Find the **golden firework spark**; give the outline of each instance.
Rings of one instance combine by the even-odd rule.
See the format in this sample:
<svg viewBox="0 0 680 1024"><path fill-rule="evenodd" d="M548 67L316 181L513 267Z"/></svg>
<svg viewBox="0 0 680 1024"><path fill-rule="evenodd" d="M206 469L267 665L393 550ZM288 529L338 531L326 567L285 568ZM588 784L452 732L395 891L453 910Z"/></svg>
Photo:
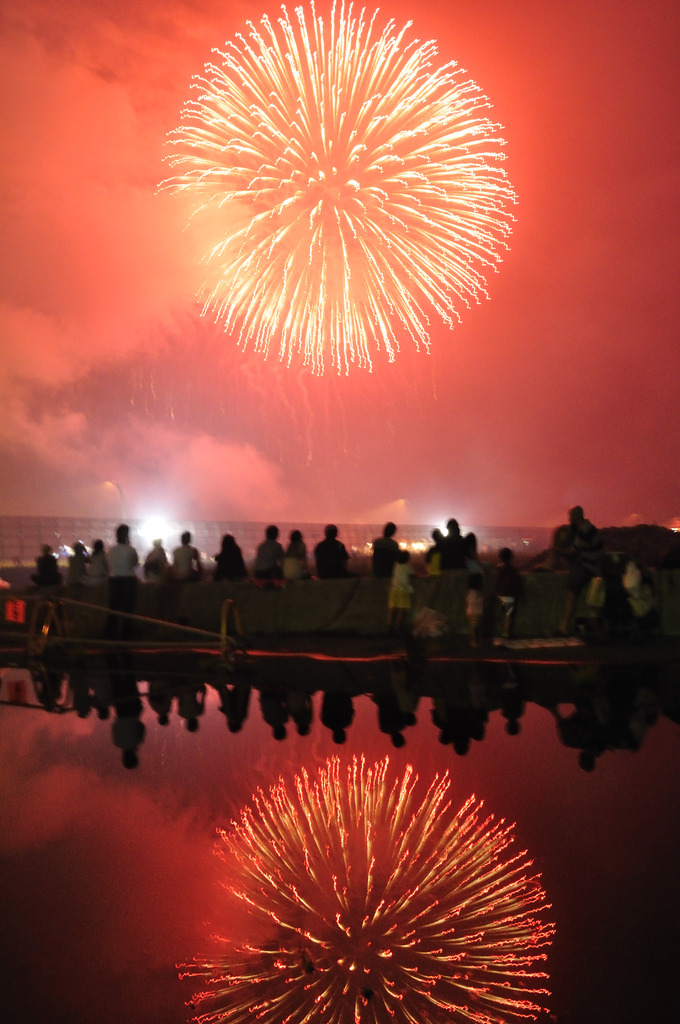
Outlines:
<svg viewBox="0 0 680 1024"><path fill-rule="evenodd" d="M434 314L452 328L462 308L486 294L485 274L501 260L513 218L509 211L516 198L502 167L500 128L487 118L488 101L455 62L436 67L437 44L406 39L411 22L398 31L393 20L380 29L376 15L336 2L327 21L314 9L297 7L292 21L284 6L277 25L263 16L259 28L249 21L249 36L237 35L193 83L199 95L185 105L181 126L170 134L172 177L163 186L188 195L195 214L201 211L218 234L208 245L202 304L240 343L267 354L273 348L287 365L297 356L317 374L328 362L345 374L351 365L372 368L372 345L393 360L402 335L429 350L429 316Z"/></svg>

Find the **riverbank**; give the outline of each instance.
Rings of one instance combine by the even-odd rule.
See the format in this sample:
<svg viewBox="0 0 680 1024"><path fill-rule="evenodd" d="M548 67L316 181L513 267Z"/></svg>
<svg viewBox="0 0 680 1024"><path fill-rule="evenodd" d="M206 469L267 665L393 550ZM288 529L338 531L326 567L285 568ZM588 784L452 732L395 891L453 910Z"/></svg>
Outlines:
<svg viewBox="0 0 680 1024"><path fill-rule="evenodd" d="M139 583L135 611L140 618L134 634L152 639L168 639L174 623L220 635L229 608L229 632L239 627L247 638L262 636L327 635L380 636L388 634L387 603L389 581L366 576L334 580L301 580L290 584L264 585L250 581L234 583L208 580L194 583ZM84 639L105 637L109 588L105 585L49 588L13 586L3 592L5 629L12 628L13 611L6 605L17 599L26 603L25 615L27 622L32 604L46 598L64 602L73 634ZM469 629L465 609L468 575L463 571L451 571L436 577L417 577L413 579L412 620L417 624L419 616L440 617L443 635L465 636ZM566 590L566 573L538 571L523 574L526 598L519 604L515 624L516 637L554 637L562 613ZM680 570L656 570L651 573L658 614L652 632L665 637L680 636ZM483 634L489 638L500 630L500 611L493 592L493 578L490 573L487 580ZM592 619L597 613L588 608L582 593L576 611L577 619Z"/></svg>

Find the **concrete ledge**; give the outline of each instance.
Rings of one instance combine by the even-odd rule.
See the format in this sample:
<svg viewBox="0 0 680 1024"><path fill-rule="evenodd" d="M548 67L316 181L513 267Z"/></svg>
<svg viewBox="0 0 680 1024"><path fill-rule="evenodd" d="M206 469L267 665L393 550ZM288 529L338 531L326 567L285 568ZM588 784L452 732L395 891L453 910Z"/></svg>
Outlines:
<svg viewBox="0 0 680 1024"><path fill-rule="evenodd" d="M680 570L658 570L655 575L655 586L661 619L660 626L660 631L662 635L671 637L680 635Z"/></svg>
<svg viewBox="0 0 680 1024"><path fill-rule="evenodd" d="M181 585L139 584L136 611L138 615L169 622L177 622L218 633L220 628L220 613L224 601L231 598L238 610L246 636L306 634L347 634L368 636L386 634L388 581L366 576L339 580L303 580L284 586L262 587L249 581L234 583L207 581ZM566 588L566 573L524 573L526 597L519 607L516 620L516 636L553 636L562 614ZM452 634L463 635L469 632L464 610L468 574L455 570L439 577L414 579L413 613L427 606L446 616ZM59 588L50 592L49 596L71 597L86 603L87 607L69 606L69 614L75 635L86 637L103 637L106 619L107 587ZM680 569L656 572L655 584L660 616L660 633L668 637L680 635ZM500 628L501 615L493 592L493 580L486 580L487 611L484 631L490 636ZM587 607L581 597L576 615L588 615ZM49 594L34 590L20 595L29 598ZM5 592L2 596L7 600L20 596L17 592ZM161 628L149 626L150 639Z"/></svg>

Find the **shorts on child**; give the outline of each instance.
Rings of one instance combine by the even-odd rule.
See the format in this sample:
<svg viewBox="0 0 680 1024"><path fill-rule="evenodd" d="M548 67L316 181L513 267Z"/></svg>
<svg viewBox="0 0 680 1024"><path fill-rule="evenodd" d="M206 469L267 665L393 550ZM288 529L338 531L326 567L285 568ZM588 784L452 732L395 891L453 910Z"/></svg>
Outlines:
<svg viewBox="0 0 680 1024"><path fill-rule="evenodd" d="M390 588L388 595L388 609L393 610L393 609L408 610L411 608L411 593L404 588Z"/></svg>

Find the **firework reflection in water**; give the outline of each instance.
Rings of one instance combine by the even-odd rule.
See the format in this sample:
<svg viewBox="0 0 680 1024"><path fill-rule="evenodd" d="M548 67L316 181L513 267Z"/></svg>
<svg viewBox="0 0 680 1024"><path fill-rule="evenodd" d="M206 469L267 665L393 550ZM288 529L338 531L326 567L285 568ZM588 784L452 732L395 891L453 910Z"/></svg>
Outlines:
<svg viewBox="0 0 680 1024"><path fill-rule="evenodd" d="M272 345L287 365L296 353L316 373L323 373L325 360L345 374L351 365L372 368L371 345L393 360L400 332L429 349L429 317L433 312L451 328L462 310L485 294L485 274L500 261L514 219L509 211L516 198L500 163L504 141L485 112L489 102L455 62L436 67L436 43L407 39L410 24L398 31L393 20L380 29L374 14L335 2L328 20L317 14L312 2L309 15L299 6L292 22L284 8L276 26L265 16L258 27L249 22L248 38L238 34L193 83L199 95L185 105L180 127L170 134L172 177L162 186L187 195L194 214L204 211L208 233L203 308L240 340L267 355Z"/></svg>
<svg viewBox="0 0 680 1024"><path fill-rule="evenodd" d="M209 979L209 986L194 997L198 1021L274 1024L349 1024L353 1022L427 1024L456 1021L486 1023L535 1018L547 990L537 985L548 977L540 967L555 928L541 919L549 905L525 852L509 853L513 827L482 814L482 803L471 796L456 814L450 809L448 773L436 777L422 798L416 792L418 779L410 765L401 779L388 782L388 758L371 766L355 757L343 771L339 758L331 758L313 777L303 770L290 790L281 778L266 796L260 789L229 831L222 831L215 850L227 865L225 888L247 907L258 939L240 944L221 937L226 951L215 958L198 958L181 968L181 975Z"/></svg>

